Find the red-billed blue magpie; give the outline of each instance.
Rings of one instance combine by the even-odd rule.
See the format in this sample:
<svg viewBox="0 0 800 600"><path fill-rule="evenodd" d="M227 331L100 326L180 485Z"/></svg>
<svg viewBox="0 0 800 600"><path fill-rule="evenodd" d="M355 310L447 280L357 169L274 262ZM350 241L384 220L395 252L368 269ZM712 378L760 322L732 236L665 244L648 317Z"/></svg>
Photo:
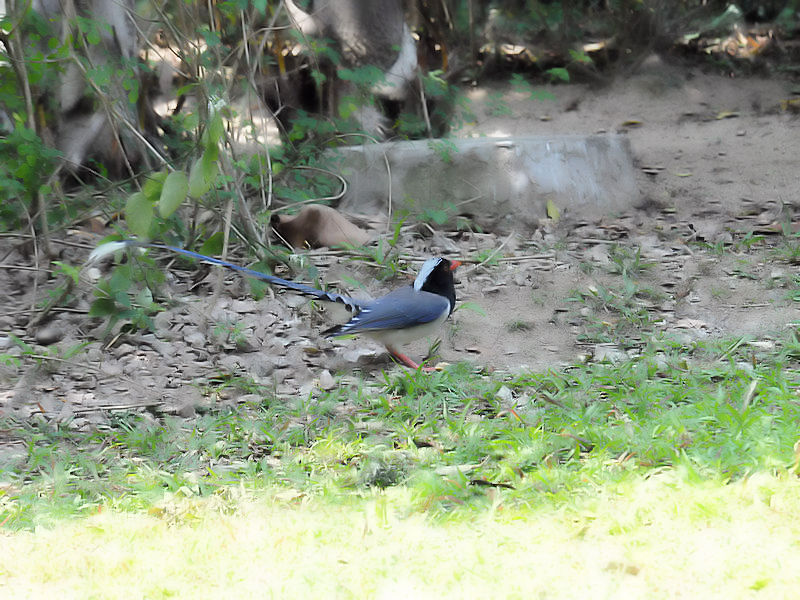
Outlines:
<svg viewBox="0 0 800 600"><path fill-rule="evenodd" d="M105 243L99 246L90 254L86 264L91 264L110 254L131 247L152 248L166 250L225 267L314 298L321 301L343 305L352 316L349 321L322 332L327 338L350 334L364 334L382 343L393 357L412 369L418 369L419 365L398 350L399 346L432 334L454 312L456 297L452 272L462 263L439 257L430 258L425 261L413 284L399 288L382 297L372 300L360 300L263 273L225 261L178 247L135 240L124 240Z"/></svg>

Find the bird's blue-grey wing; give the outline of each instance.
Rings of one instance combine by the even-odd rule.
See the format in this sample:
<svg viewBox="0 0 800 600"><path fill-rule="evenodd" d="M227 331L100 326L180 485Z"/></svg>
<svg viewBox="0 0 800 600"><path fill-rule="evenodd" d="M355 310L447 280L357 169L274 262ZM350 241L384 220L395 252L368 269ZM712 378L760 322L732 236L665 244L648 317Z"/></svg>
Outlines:
<svg viewBox="0 0 800 600"><path fill-rule="evenodd" d="M395 291L368 304L349 321L343 325L332 328L324 332L327 337L363 332L408 328L432 322L441 317L443 313L449 311L449 300L437 294L416 291L412 286Z"/></svg>

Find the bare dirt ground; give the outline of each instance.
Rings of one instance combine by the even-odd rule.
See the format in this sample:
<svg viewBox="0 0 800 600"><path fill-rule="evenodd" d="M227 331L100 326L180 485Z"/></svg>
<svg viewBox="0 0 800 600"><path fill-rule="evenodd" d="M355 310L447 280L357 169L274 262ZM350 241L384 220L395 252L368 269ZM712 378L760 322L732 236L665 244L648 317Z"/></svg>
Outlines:
<svg viewBox="0 0 800 600"><path fill-rule="evenodd" d="M653 58L634 75L599 91L579 84L551 87L555 101L534 101L506 86L476 89L469 93L478 119L457 134L499 136L573 133L624 132L629 136L639 171L641 201L623 213L589 221L574 213L508 239L489 232L444 232L438 235L403 235L404 252L421 257L433 252L470 259L481 251L502 248L488 264L466 263L458 284L458 297L481 310L458 310L443 331L440 358L448 362L467 361L489 369L554 368L580 360L615 360L637 353L650 335L667 335L681 342L747 336L761 344L798 322L797 266L788 261L781 224L796 224L800 197L800 119L780 104L791 97L793 83L779 79L730 78L670 67ZM41 299L53 282L29 269L32 265L10 239L0 241L0 354L20 359L0 365L0 413L43 414L83 426L106 421L110 410L147 408L189 416L197 409L242 394L233 388L208 397L204 385L243 374L287 397L337 385L332 374L362 372L366 379L380 381L380 370L396 369L379 347L366 340L322 341L320 318L309 314L305 302L286 293L255 302L241 279L226 272L222 294L212 293L218 273L210 270L202 280L183 271L170 272L166 289L176 304L156 317L156 333L137 332L104 339L105 326L84 315L92 296L90 286L79 287L74 312L58 312L31 337L24 332L32 302L32 279L37 278L36 296ZM339 259L335 253L311 253L329 283L344 275L365 282L365 291L377 295L388 284L375 281L371 268ZM65 246L64 260L79 265L88 251ZM97 240L75 234L60 237L91 247ZM428 344L421 341L408 349L411 356L423 356ZM32 345L28 355L13 341L12 333ZM85 341L92 342L72 357L67 351ZM501 92L504 110L498 110L496 92Z"/></svg>
<svg viewBox="0 0 800 600"><path fill-rule="evenodd" d="M455 341L480 346L482 358L493 365L528 365L539 369L572 359L587 349L575 343L582 327L570 315L565 299L592 286L614 284L609 275L609 250L613 243L641 250L642 260L653 265L638 279L658 292L652 307L662 321L656 329L688 338L752 335L757 337L777 331L798 320L797 304L786 300L786 287L797 268L778 262L769 247L744 253L745 248L718 253L703 247L703 243L718 247L752 233L769 235L766 246L775 246L782 223L797 223L797 210L800 205L800 119L781 109L781 101L791 97L792 84L777 79L729 78L670 67L653 57L634 76L597 92L584 86L552 87L555 103L519 101L525 94L510 92L506 97L514 118L482 115L475 129L493 135L617 132L627 133L639 168L640 203L629 211L595 222L581 222L580 215L569 215L572 224L544 235L545 245L556 250L549 269L542 270L543 264L507 263L492 279L508 282L485 304L492 309L485 322L473 329L465 323ZM467 282L467 293L479 302L491 295ZM533 327L510 332L508 325L521 318ZM475 100L487 97L487 90L477 90Z"/></svg>

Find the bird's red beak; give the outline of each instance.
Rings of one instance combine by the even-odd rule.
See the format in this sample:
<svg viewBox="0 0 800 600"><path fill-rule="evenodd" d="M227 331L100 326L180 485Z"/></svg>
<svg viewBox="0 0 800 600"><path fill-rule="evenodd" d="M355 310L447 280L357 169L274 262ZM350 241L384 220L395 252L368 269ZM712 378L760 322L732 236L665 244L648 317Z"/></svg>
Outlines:
<svg viewBox="0 0 800 600"><path fill-rule="evenodd" d="M452 260L450 266L450 271L454 271L462 264L461 261L456 260Z"/></svg>

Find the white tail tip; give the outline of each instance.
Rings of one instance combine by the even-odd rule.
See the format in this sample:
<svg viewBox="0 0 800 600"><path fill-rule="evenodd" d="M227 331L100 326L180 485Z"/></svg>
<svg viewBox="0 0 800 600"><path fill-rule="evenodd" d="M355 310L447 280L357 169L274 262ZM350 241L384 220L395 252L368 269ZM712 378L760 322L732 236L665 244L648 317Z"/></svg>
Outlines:
<svg viewBox="0 0 800 600"><path fill-rule="evenodd" d="M102 259L107 256L130 246L132 242L129 240L124 241L116 241L103 244L94 249L90 254L85 264L92 264Z"/></svg>

